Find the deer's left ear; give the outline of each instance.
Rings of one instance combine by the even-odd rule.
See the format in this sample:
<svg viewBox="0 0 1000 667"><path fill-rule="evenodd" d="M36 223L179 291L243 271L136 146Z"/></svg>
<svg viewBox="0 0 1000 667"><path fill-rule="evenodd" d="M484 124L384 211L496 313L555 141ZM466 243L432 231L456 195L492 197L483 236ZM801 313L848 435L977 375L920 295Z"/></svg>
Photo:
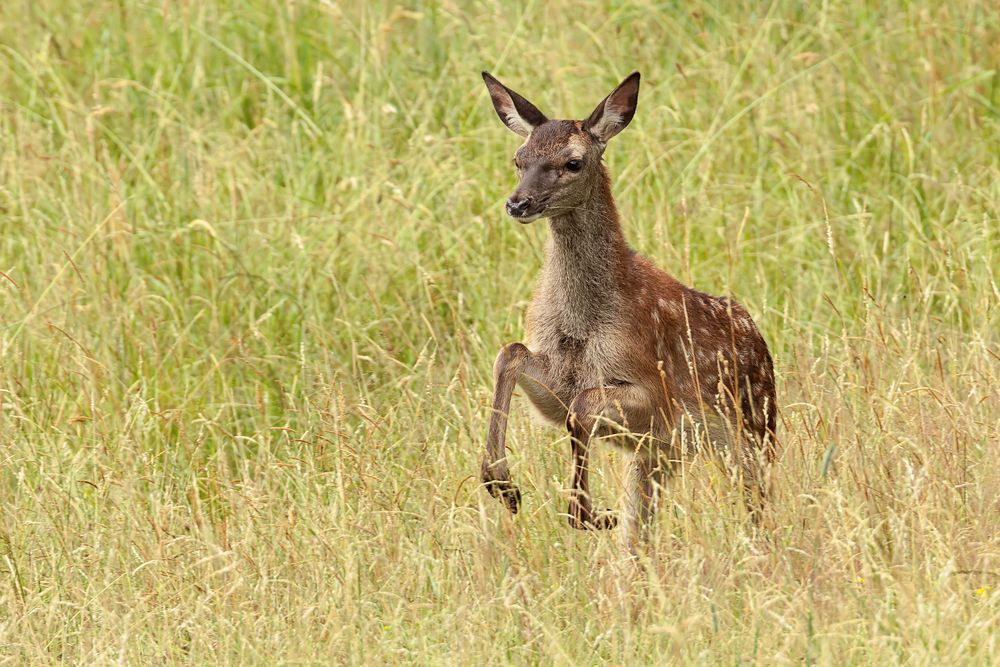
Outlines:
<svg viewBox="0 0 1000 667"><path fill-rule="evenodd" d="M620 132L629 124L633 117L637 106L640 77L639 72L633 72L611 93L595 108L584 124L584 129L588 131L602 144L606 144L609 140Z"/></svg>

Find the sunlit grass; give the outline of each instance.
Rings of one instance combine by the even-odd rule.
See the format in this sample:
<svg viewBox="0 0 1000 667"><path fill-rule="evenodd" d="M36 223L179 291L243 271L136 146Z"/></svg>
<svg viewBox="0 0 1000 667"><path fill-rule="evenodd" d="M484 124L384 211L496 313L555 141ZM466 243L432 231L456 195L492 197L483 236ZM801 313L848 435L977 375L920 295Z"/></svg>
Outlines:
<svg viewBox="0 0 1000 667"><path fill-rule="evenodd" d="M0 652L10 663L384 664L993 664L1000 660L1000 276L1000 17L990 2L773 4L525 3L135 2L7 1L0 12ZM515 521L477 485L495 353L520 337L547 230L506 221L499 205L515 183L509 160L518 141L496 119L478 74L485 67L554 116L582 116L630 70L643 72L638 114L606 154L626 232L634 247L689 284L745 302L770 343L778 374L782 447L766 541L748 534L737 491L704 461L693 461L673 486L644 569L628 569L613 535L572 532L563 519L570 450L564 434L535 425L517 398L510 430L512 472L526 499ZM616 454L597 455L597 502L611 507L621 489Z"/></svg>

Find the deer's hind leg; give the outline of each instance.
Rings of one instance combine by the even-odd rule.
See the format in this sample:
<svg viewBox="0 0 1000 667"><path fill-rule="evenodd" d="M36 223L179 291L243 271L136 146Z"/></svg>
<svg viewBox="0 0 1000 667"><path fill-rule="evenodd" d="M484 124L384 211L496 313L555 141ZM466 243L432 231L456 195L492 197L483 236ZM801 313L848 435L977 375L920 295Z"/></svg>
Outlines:
<svg viewBox="0 0 1000 667"><path fill-rule="evenodd" d="M710 454L733 483L741 487L744 504L749 518L754 527L761 524L765 502L767 498L767 480L769 468L765 440L766 434L752 431L745 427L740 427L721 412L706 411L699 415L685 414L678 432L683 448L690 453L704 449Z"/></svg>
<svg viewBox="0 0 1000 667"><path fill-rule="evenodd" d="M744 438L744 446L741 452L740 471L742 479L743 492L745 505L752 525L758 528L762 526L765 506L769 498L770 485L771 461L767 447L774 447L769 441L772 436L766 433L747 434Z"/></svg>
<svg viewBox="0 0 1000 667"><path fill-rule="evenodd" d="M618 384L609 386L584 390L572 401L567 420L567 427L570 433L573 453L573 475L568 512L568 519L571 526L578 529L607 529L615 527L617 520L615 516L609 513L596 514L593 509L589 487L589 455L592 438L620 434L636 434L643 440L651 430L654 416L652 396L643 388L634 384Z"/></svg>
<svg viewBox="0 0 1000 667"><path fill-rule="evenodd" d="M648 541L650 527L658 509L663 494L672 471L672 466L668 450L660 440L639 440L635 449L627 463L625 506L623 514L623 542L634 555L640 545Z"/></svg>

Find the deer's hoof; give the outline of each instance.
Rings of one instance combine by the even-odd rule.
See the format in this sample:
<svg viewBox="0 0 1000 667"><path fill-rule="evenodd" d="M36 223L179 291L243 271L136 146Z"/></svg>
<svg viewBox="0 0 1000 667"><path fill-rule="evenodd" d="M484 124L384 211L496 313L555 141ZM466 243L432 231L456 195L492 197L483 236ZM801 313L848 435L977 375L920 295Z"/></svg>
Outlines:
<svg viewBox="0 0 1000 667"><path fill-rule="evenodd" d="M576 503L571 503L568 512L568 522L571 527L578 530L609 530L615 528L618 520L616 515L610 510L596 514L591 510Z"/></svg>
<svg viewBox="0 0 1000 667"><path fill-rule="evenodd" d="M517 514L521 501L521 496L518 487L510 480L509 475L505 468L495 473L491 467L484 463L481 478L483 483L491 495L502 503L513 514Z"/></svg>
<svg viewBox="0 0 1000 667"><path fill-rule="evenodd" d="M486 486L491 495L501 501L512 514L517 514L521 500L520 492L517 486L508 480L494 480L486 483Z"/></svg>

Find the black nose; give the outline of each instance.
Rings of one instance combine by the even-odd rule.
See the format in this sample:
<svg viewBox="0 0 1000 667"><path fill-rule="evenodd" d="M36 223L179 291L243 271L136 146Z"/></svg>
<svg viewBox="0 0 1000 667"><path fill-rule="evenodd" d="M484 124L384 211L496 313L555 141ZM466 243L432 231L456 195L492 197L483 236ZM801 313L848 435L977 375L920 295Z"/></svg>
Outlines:
<svg viewBox="0 0 1000 667"><path fill-rule="evenodd" d="M532 201L531 197L518 198L512 197L506 201L506 209L508 214L515 217L523 215L526 212Z"/></svg>

